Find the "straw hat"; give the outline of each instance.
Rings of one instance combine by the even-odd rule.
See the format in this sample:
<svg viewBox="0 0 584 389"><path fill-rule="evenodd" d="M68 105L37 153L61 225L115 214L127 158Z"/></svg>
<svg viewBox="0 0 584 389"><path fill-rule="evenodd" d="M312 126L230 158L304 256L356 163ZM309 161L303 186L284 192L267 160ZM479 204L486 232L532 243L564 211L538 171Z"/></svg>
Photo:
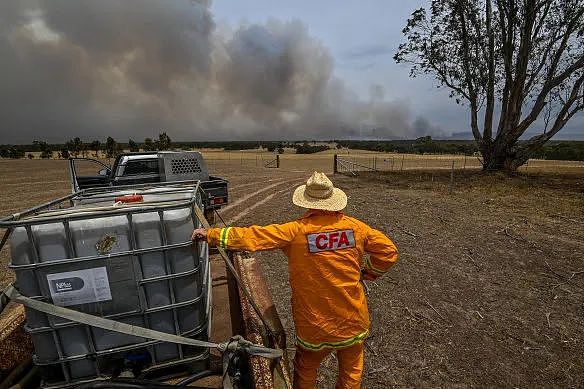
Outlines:
<svg viewBox="0 0 584 389"><path fill-rule="evenodd" d="M339 211L345 208L347 204L347 196L341 189L335 188L329 178L324 173L314 172L305 185L299 186L294 192L292 199L293 204L304 208L325 210L332 211Z"/></svg>

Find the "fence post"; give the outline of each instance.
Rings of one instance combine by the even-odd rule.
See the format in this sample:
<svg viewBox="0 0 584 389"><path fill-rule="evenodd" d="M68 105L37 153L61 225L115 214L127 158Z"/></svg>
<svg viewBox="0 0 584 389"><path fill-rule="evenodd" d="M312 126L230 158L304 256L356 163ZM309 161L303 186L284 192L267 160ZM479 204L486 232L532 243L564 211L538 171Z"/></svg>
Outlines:
<svg viewBox="0 0 584 389"><path fill-rule="evenodd" d="M279 168L280 166L280 156L278 153L276 156L276 168Z"/></svg>
<svg viewBox="0 0 584 389"><path fill-rule="evenodd" d="M333 174L337 174L338 173L337 164L337 154L334 154L333 165Z"/></svg>
<svg viewBox="0 0 584 389"><path fill-rule="evenodd" d="M375 170L377 170L376 168L376 164L377 158L375 155L373 158L373 170L377 171Z"/></svg>
<svg viewBox="0 0 584 389"><path fill-rule="evenodd" d="M463 169L464 171L466 167L467 157L465 153L464 158L464 162Z"/></svg>
<svg viewBox="0 0 584 389"><path fill-rule="evenodd" d="M402 155L402 158L400 171L404 171L403 170L404 163L405 155L406 154Z"/></svg>
<svg viewBox="0 0 584 389"><path fill-rule="evenodd" d="M450 183L449 192L451 195L453 191L454 181L454 172L455 162L453 159L451 168Z"/></svg>

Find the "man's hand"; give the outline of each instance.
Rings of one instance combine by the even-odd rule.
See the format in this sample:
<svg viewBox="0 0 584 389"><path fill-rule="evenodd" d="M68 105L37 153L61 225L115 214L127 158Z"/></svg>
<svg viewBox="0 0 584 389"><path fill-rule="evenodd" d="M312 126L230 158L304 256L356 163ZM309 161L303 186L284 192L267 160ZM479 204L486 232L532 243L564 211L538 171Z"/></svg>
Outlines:
<svg viewBox="0 0 584 389"><path fill-rule="evenodd" d="M198 228L193 231L191 240L192 239L193 241L200 240L206 240L207 234L207 230L203 228Z"/></svg>

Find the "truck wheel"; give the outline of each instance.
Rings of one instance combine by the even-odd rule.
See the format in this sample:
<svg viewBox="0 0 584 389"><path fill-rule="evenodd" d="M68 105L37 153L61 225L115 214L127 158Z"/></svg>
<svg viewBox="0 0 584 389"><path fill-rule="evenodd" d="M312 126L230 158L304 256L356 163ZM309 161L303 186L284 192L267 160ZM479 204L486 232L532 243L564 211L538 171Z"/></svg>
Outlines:
<svg viewBox="0 0 584 389"><path fill-rule="evenodd" d="M215 223L215 213L213 209L207 209L205 212L205 217L210 225L216 224Z"/></svg>

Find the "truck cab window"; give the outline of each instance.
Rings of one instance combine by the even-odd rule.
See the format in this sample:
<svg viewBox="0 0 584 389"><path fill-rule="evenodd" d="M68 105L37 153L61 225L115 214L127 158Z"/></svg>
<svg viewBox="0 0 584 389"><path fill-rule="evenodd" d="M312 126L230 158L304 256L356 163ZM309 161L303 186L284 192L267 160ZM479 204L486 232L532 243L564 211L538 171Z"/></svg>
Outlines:
<svg viewBox="0 0 584 389"><path fill-rule="evenodd" d="M125 176L129 175L150 174L158 174L159 170L158 161L156 160L137 160L135 161L131 161L127 162L123 175Z"/></svg>

